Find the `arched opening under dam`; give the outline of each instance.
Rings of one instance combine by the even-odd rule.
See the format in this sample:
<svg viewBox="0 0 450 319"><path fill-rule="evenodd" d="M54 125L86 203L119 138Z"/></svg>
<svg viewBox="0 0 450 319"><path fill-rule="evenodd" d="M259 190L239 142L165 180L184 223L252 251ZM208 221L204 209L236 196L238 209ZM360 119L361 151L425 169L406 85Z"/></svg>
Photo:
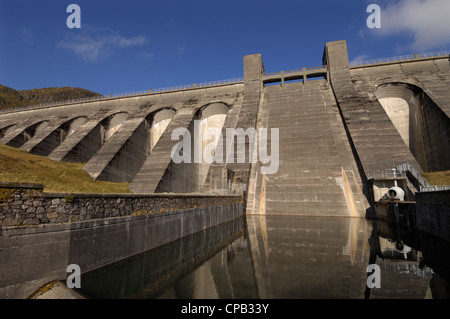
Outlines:
<svg viewBox="0 0 450 319"><path fill-rule="evenodd" d="M71 119L65 122L59 126L40 142L30 150L30 154L31 153L38 155L47 156L57 147L64 142L67 137L72 134L82 125L87 122L87 117L82 116Z"/></svg>
<svg viewBox="0 0 450 319"><path fill-rule="evenodd" d="M441 171L450 169L450 133L450 119L428 95L427 93L417 86L405 83L387 83L377 87L375 94L380 103L420 166L424 172Z"/></svg>
<svg viewBox="0 0 450 319"><path fill-rule="evenodd" d="M113 138L105 144L86 166L91 175L96 174L95 178L99 180L117 182L131 182L138 172L155 147L175 115L176 111L171 108L163 108L151 112L148 115L137 118L130 118L129 125L122 127L117 138ZM118 144L122 145L116 151L111 152ZM109 157L109 161L104 160ZM96 169L98 173L93 173ZM102 162L107 163L105 166ZM125 137L127 138L124 143ZM98 167L96 165L100 163Z"/></svg>
<svg viewBox="0 0 450 319"><path fill-rule="evenodd" d="M150 119L146 120L150 122L150 152L151 152L170 123L175 115L176 111L170 108L165 108L160 110L159 109L156 113L152 113Z"/></svg>
<svg viewBox="0 0 450 319"><path fill-rule="evenodd" d="M111 137L122 125L128 118L128 113L122 112L121 112L113 115L112 115L103 121L100 128L102 145L108 141Z"/></svg>
<svg viewBox="0 0 450 319"><path fill-rule="evenodd" d="M205 160L205 156L211 158L215 156L217 151L221 152L217 148L221 138L222 129L228 112L228 106L222 103L214 103L206 106L201 109L198 115L198 120L200 120L200 128L201 136L194 136L198 139L202 138L200 143L202 151L202 158L201 163L198 163L196 168L197 186L197 190L200 190L203 185L205 184L211 164L211 160ZM222 148L222 153L217 154L223 161L223 145L218 146Z"/></svg>
<svg viewBox="0 0 450 319"><path fill-rule="evenodd" d="M9 141L6 145L17 148L19 148L34 137L36 134L47 127L49 123L49 121L40 121L36 123L31 125L26 128L16 136Z"/></svg>
<svg viewBox="0 0 450 319"><path fill-rule="evenodd" d="M227 104L220 102L216 102L205 105L197 110L188 128L186 128L182 136L174 136L180 141L177 145L178 155L184 158L180 163L172 160L161 181L155 192L173 192L178 193L201 192L207 180L210 167L216 155L225 161L223 152L219 153L218 148L222 146L220 143L222 131L229 108Z"/></svg>
<svg viewBox="0 0 450 319"><path fill-rule="evenodd" d="M65 161L85 163L89 161L94 155L113 135L129 117L129 114L125 112L119 112L110 115L101 120L95 119L89 121L78 127L80 130L82 135L77 137L76 145L72 147L62 159ZM87 129L82 126L85 124Z"/></svg>

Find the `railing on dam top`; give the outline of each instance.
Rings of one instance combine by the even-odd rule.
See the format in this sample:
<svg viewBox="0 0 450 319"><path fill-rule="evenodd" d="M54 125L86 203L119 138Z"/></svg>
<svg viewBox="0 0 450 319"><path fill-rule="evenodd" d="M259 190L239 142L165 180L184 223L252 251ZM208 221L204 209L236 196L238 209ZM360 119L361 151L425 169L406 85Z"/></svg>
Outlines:
<svg viewBox="0 0 450 319"><path fill-rule="evenodd" d="M144 95L148 94L169 92L194 88L200 88L228 84L239 83L243 81L243 77L223 80L198 83L176 86L167 87L163 88L152 89L122 93L110 94L107 96L99 96L76 99L67 100L40 104L7 109L0 110L0 113L14 112L18 111L36 109L69 104L75 103L86 102L90 102L98 100L103 100L121 97Z"/></svg>
<svg viewBox="0 0 450 319"><path fill-rule="evenodd" d="M411 60L418 58L425 58L436 57L449 56L450 54L450 50L446 50L448 51L441 51L425 53L413 54L401 56L376 59L350 62L350 67L354 67L368 65L383 63L402 61Z"/></svg>
<svg viewBox="0 0 450 319"><path fill-rule="evenodd" d="M198 83L176 86L138 91L124 93L110 94L107 96L100 96L76 99L40 104L20 107L9 109L0 110L0 113L14 112L18 111L43 108L81 102L90 102L98 100L104 100L112 98L143 95L147 94L168 92L196 88L236 83L243 82L243 77L230 79ZM450 57L450 50L442 51L414 54L401 56L351 62L349 67L356 67L360 66L391 62L411 60L418 58L424 58L448 56ZM310 67L285 71L272 72L264 74L264 77L279 76L288 74L305 72L326 69L327 65L322 65L320 66Z"/></svg>

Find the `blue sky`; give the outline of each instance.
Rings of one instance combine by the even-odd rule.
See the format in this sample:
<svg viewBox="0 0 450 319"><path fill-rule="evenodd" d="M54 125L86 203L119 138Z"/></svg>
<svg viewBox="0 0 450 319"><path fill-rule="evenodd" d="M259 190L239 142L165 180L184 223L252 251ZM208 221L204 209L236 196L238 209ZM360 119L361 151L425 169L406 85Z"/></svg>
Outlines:
<svg viewBox="0 0 450 319"><path fill-rule="evenodd" d="M150 1L131 0L123 1L81 0L0 0L0 83L18 90L35 88L68 86L85 88L105 95L239 77L243 75L243 55L261 53L267 73L320 65L325 42L346 39L348 46L350 60L370 59L450 49L450 0L318 0L314 1L290 0L267 1L263 0L200 0L180 1L176 0ZM382 29L369 29L366 24L368 4L380 4ZM65 11L71 3L81 6L81 28L69 29L65 23L70 14Z"/></svg>

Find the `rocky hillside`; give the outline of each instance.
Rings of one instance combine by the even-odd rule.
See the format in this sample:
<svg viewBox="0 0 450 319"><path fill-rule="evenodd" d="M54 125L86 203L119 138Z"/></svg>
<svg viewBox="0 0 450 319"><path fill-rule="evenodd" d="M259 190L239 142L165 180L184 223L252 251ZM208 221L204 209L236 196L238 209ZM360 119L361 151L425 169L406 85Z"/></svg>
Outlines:
<svg viewBox="0 0 450 319"><path fill-rule="evenodd" d="M57 102L72 99L77 99L89 97L102 96L101 94L80 88L64 87L56 87L36 89L26 90L16 90L0 84L0 109L5 109L24 106L35 105L39 104Z"/></svg>

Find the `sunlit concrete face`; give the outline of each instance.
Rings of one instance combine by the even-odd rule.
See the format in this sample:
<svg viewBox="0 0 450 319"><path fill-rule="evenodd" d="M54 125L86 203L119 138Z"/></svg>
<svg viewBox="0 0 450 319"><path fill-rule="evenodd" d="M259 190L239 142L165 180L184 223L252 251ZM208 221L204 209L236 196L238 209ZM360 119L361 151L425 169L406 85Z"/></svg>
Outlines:
<svg viewBox="0 0 450 319"><path fill-rule="evenodd" d="M84 124L87 122L87 118L85 117L79 117L74 119L70 122L70 123L66 133L66 137L72 134L77 130Z"/></svg>
<svg viewBox="0 0 450 319"><path fill-rule="evenodd" d="M124 121L128 118L128 114L126 113L117 113L110 118L106 126L105 125L104 138L104 142L105 142L120 128Z"/></svg>
<svg viewBox="0 0 450 319"><path fill-rule="evenodd" d="M423 170L427 171L427 164L422 137L422 124L419 105L413 91L406 84L400 83L390 83L378 87L376 91L376 96L405 143L412 153Z"/></svg>
<svg viewBox="0 0 450 319"><path fill-rule="evenodd" d="M448 133L446 127L448 120L444 114L439 109L431 98L420 88L416 86L404 83L388 83L378 87L375 93L378 100L387 114L407 146L421 167L425 171L432 171L448 169L448 160L445 160L444 154L448 153Z"/></svg>
<svg viewBox="0 0 450 319"><path fill-rule="evenodd" d="M399 132L402 138L409 148L410 146L410 129L409 116L410 118L409 109L409 105L407 101L401 98L384 98L379 100L381 104L396 128Z"/></svg>
<svg viewBox="0 0 450 319"><path fill-rule="evenodd" d="M213 150L210 155L214 157L220 136L208 136L207 132L214 130L217 132L221 132L228 112L228 107L222 103L214 103L202 109L199 119L201 120L200 125L200 136L193 136L197 139L201 139L201 146L202 152ZM197 164L197 182L198 188L201 188L205 183L211 165L205 162L204 158L202 158L202 163Z"/></svg>
<svg viewBox="0 0 450 319"><path fill-rule="evenodd" d="M159 140L161 136L167 128L169 124L172 120L175 115L175 110L171 109L164 109L157 112L153 117L151 126L150 131L150 152L152 151L156 144Z"/></svg>

